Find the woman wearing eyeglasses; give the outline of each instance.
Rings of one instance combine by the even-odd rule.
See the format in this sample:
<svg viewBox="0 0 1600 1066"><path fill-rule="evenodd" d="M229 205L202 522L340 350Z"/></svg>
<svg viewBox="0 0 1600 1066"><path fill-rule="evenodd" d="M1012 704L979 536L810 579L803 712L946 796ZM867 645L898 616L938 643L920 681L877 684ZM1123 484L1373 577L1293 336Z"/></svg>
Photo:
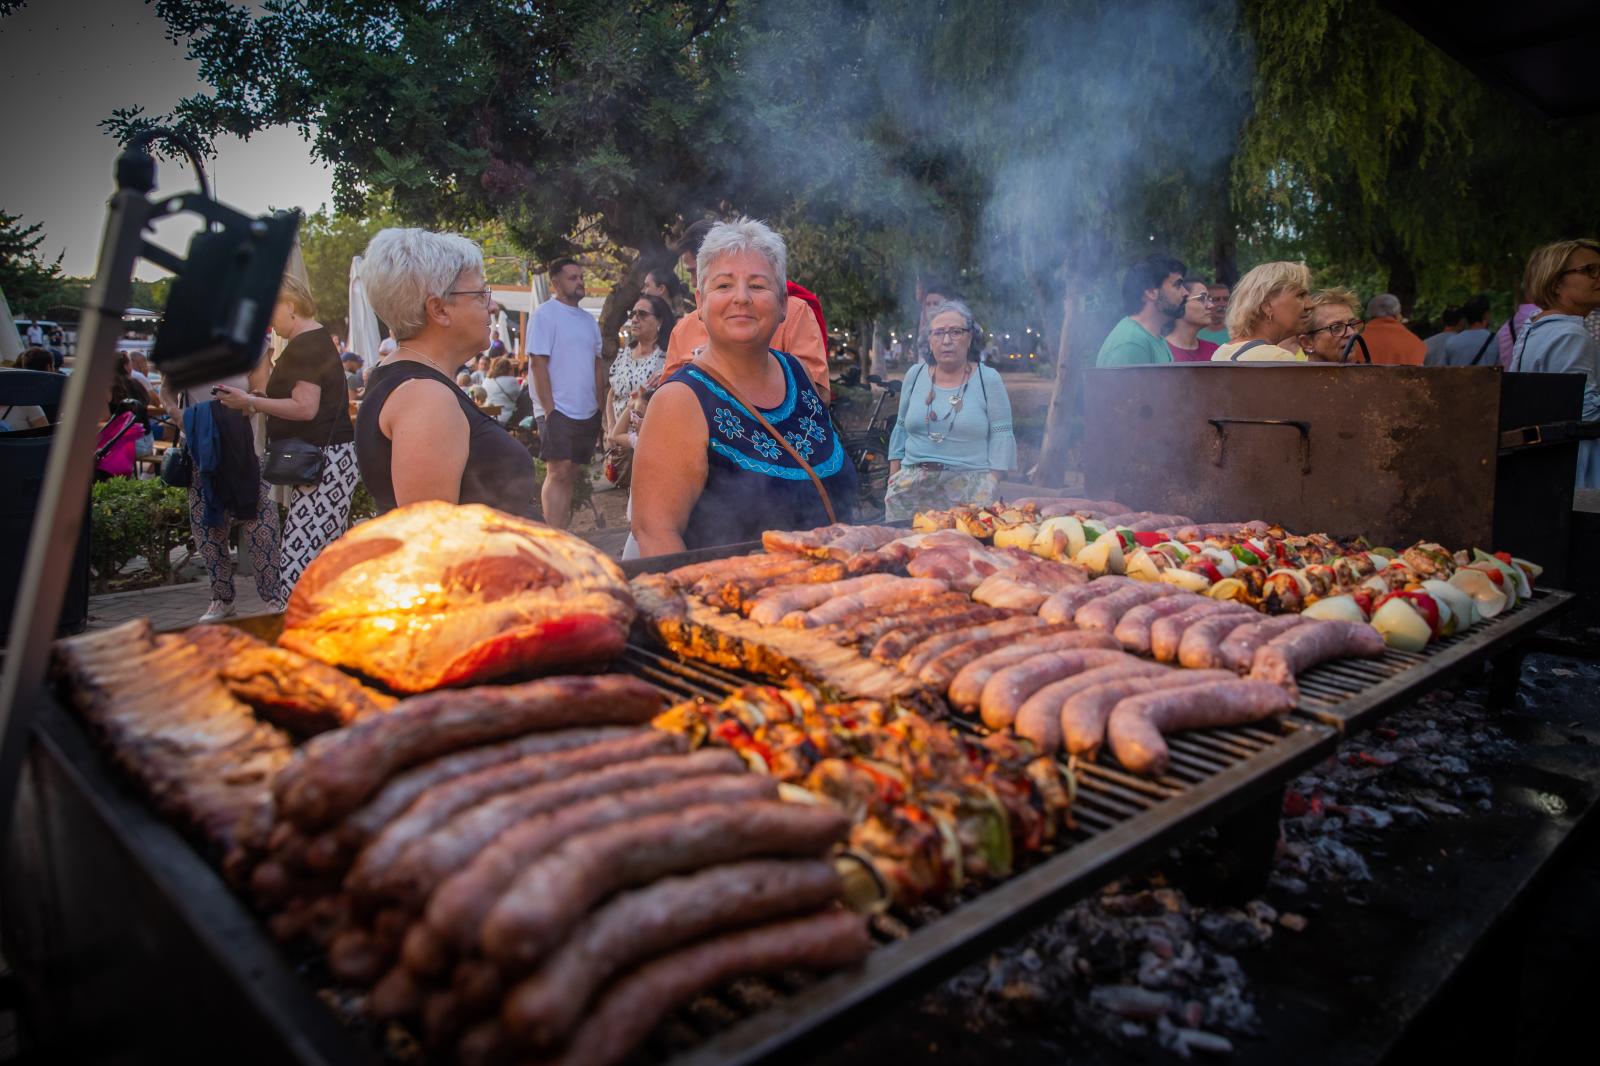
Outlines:
<svg viewBox="0 0 1600 1066"><path fill-rule="evenodd" d="M1189 281L1184 284L1186 294L1179 315L1165 339L1175 362L1208 361L1220 345L1200 337L1199 332L1209 328L1214 300L1205 283L1200 281Z"/></svg>
<svg viewBox="0 0 1600 1066"><path fill-rule="evenodd" d="M917 511L970 503L993 503L999 478L1016 464L1017 455L1008 394L999 373L977 360L979 329L970 310L960 300L948 299L931 310L924 359L909 370L903 383L898 416L889 447L890 473L885 501L886 521L912 518Z"/></svg>
<svg viewBox="0 0 1600 1066"><path fill-rule="evenodd" d="M663 341L669 336L676 319L664 297L645 294L637 299L627 318L628 333L632 343L612 361L605 410L605 438L608 445L603 466L605 477L615 485L622 486L628 483L633 449L629 431L636 433L632 411L642 411L644 391L660 376L666 357Z"/></svg>
<svg viewBox="0 0 1600 1066"><path fill-rule="evenodd" d="M381 512L423 500L485 504L513 514L532 515L537 491L532 456L499 422L479 408L454 380L455 369L489 346L491 314L480 249L464 237L415 229L389 228L375 236L364 253L363 274L371 306L398 341L393 352L371 372L356 423L356 452L362 477Z"/></svg>
<svg viewBox="0 0 1600 1066"><path fill-rule="evenodd" d="M1333 288L1316 291L1306 299L1307 314L1306 327L1295 340L1298 347L1308 361L1329 363L1364 362L1358 351L1351 351L1351 345L1366 326L1360 315L1360 300L1356 293L1346 288Z"/></svg>
<svg viewBox="0 0 1600 1066"><path fill-rule="evenodd" d="M1586 331L1583 319L1600 305L1600 241L1589 239L1558 241L1536 249L1530 257L1525 277L1529 297L1542 309L1526 323L1514 346L1510 368L1513 372L1580 373L1585 376L1582 410L1583 421L1600 420L1600 344ZM1581 441L1576 482L1577 488L1600 488L1600 441Z"/></svg>

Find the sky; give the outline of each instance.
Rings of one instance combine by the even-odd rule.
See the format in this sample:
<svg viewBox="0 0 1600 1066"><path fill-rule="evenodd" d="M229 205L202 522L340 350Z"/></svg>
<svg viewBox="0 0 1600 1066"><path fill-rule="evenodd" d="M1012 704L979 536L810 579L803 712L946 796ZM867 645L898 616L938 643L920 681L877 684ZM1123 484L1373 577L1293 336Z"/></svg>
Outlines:
<svg viewBox="0 0 1600 1066"><path fill-rule="evenodd" d="M180 99L206 89L197 77L198 65L164 37L164 24L142 0L28 0L27 6L0 21L0 99L9 157L0 186L0 209L22 216L24 224L41 223L45 239L40 249L50 259L64 251L63 270L72 275L90 275L95 267L118 145L98 124L116 108L143 105L147 113L164 114ZM311 211L331 201L332 170L312 159L310 145L292 128L276 128L244 141L230 137L219 138L207 169L219 200L251 215L289 206ZM182 192L196 187L187 162L159 160L157 192ZM156 228L155 242L181 253L198 224L189 216L165 221ZM135 275L149 281L166 275L162 269L143 262Z"/></svg>

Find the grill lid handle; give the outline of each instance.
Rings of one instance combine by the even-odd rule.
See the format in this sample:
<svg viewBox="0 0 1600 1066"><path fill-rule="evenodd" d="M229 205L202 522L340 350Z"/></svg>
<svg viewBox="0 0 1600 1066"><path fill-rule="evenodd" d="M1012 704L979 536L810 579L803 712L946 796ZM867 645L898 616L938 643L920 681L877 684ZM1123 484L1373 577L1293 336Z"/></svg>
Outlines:
<svg viewBox="0 0 1600 1066"><path fill-rule="evenodd" d="M1292 427L1298 431L1301 460L1301 474L1308 475L1312 472L1311 459L1310 422L1305 420L1225 417L1207 419L1217 433L1216 450L1213 464L1220 467L1224 465L1225 451L1229 425L1255 425Z"/></svg>

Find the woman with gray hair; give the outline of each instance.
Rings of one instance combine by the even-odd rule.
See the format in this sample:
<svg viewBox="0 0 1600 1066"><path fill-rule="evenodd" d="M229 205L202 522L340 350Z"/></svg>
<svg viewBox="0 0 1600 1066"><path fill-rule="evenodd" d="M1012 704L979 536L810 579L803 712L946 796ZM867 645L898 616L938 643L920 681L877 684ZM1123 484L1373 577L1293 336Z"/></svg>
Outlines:
<svg viewBox="0 0 1600 1066"><path fill-rule="evenodd" d="M851 520L857 485L854 470L823 403L798 359L769 347L786 310L786 250L783 238L759 221L743 218L714 226L706 235L697 255L697 281L707 343L689 363L670 375L651 400L639 433L633 482L632 529L642 556L755 540L766 529L804 529Z"/></svg>
<svg viewBox="0 0 1600 1066"><path fill-rule="evenodd" d="M518 515L535 514L536 486L532 456L501 424L480 409L455 381L455 370L490 345L490 293L484 278L481 250L464 236L390 227L375 236L364 253L363 274L372 308L397 340L393 353L371 371L356 422L356 450L362 476L381 512L422 500L485 504Z"/></svg>
<svg viewBox="0 0 1600 1066"><path fill-rule="evenodd" d="M993 503L1000 476L1016 465L1017 451L1007 390L997 371L979 362L977 355L981 332L970 309L961 300L948 299L932 308L923 359L908 371L901 390L899 412L889 447L890 475L885 499L886 521L912 518L917 511L970 503Z"/></svg>

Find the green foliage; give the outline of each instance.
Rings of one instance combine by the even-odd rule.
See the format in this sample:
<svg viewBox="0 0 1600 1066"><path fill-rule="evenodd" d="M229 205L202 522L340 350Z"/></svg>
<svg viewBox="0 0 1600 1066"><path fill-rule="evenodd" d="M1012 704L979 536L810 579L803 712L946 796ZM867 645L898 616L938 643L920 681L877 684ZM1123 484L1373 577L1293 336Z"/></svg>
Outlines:
<svg viewBox="0 0 1600 1066"><path fill-rule="evenodd" d="M318 318L331 332L349 338L349 274L352 258L360 253L381 228L400 224L398 217L382 203L374 203L370 209L359 214L335 213L323 208L305 217L301 223L299 238L311 290L317 303Z"/></svg>
<svg viewBox="0 0 1600 1066"><path fill-rule="evenodd" d="M377 516L378 510L377 504L363 481L358 479L352 498L349 523L352 527L359 523Z"/></svg>
<svg viewBox="0 0 1600 1066"><path fill-rule="evenodd" d="M143 557L162 584L171 584L175 575L170 559L171 553L189 539L187 491L169 486L159 480L118 477L94 483L92 490L90 552L96 592L109 592L111 582L135 557Z"/></svg>
<svg viewBox="0 0 1600 1066"><path fill-rule="evenodd" d="M64 280L60 270L61 254L53 261L42 260L39 250L44 240L41 223L23 225L21 215L14 215L0 210L0 286L14 315L18 317L44 316L47 310L59 304Z"/></svg>
<svg viewBox="0 0 1600 1066"><path fill-rule="evenodd" d="M1496 292L1505 311L1529 249L1545 240L1594 230L1593 200L1586 183L1571 179L1600 165L1600 119L1544 122L1449 59L1374 0L1319 0L1295 5L1246 0L1243 22L1257 49L1253 115L1244 127L1233 173L1234 201L1254 258L1305 257L1318 271L1317 280L1360 280L1363 297L1385 289L1430 312L1479 290Z"/></svg>

